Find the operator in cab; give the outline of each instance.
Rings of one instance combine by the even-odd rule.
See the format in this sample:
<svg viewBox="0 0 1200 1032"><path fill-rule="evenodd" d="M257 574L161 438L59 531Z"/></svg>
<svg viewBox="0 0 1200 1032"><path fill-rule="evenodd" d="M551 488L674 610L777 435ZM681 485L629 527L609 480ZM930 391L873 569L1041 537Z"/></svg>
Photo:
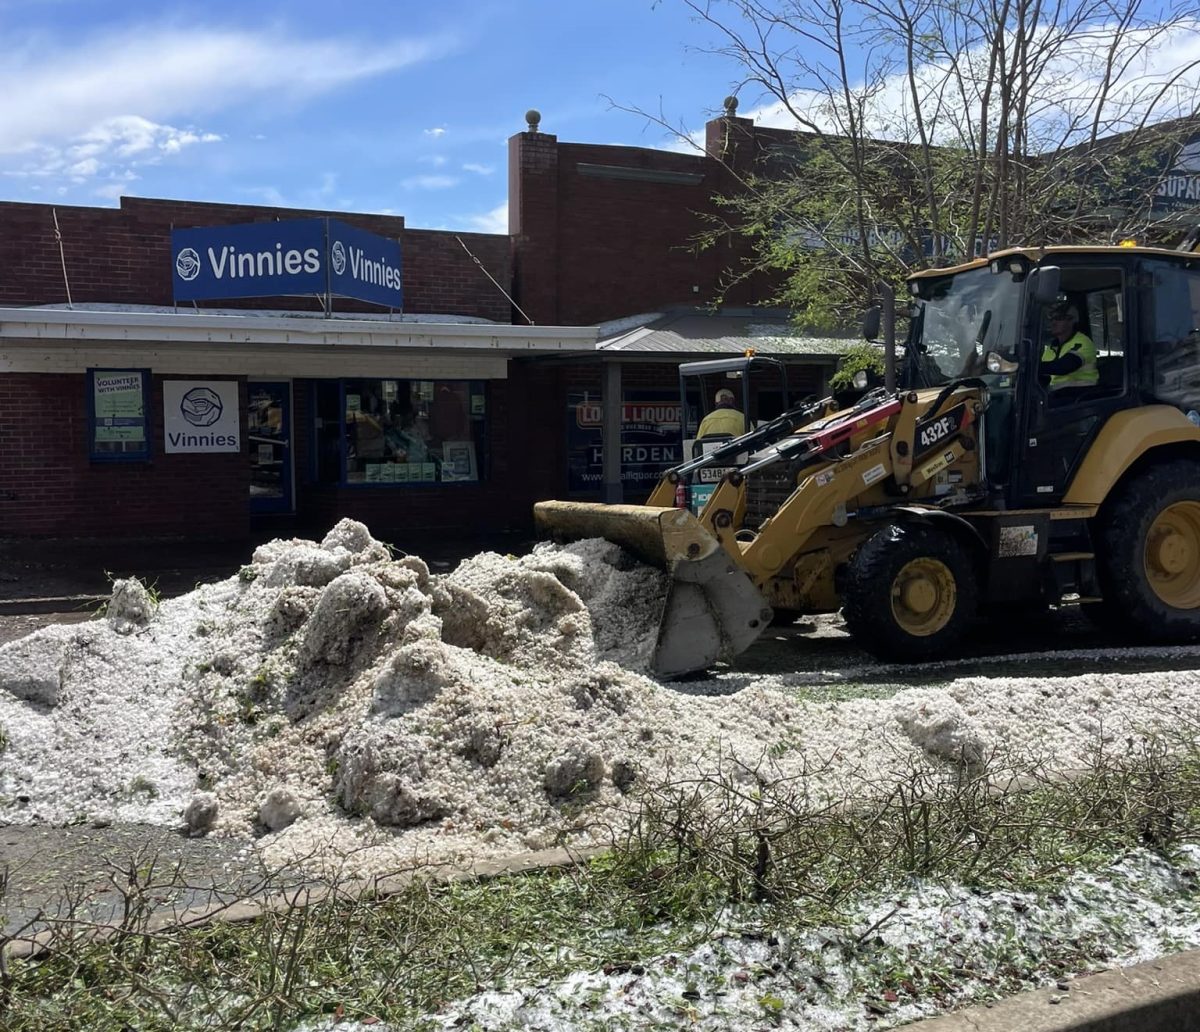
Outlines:
<svg viewBox="0 0 1200 1032"><path fill-rule="evenodd" d="M1040 364L1040 374L1044 382L1048 378L1049 390L1053 392L1062 388L1097 387L1099 382L1096 346L1090 338L1078 330L1079 314L1074 304L1060 303L1049 311L1049 323L1052 339L1044 348Z"/></svg>
<svg viewBox="0 0 1200 1032"><path fill-rule="evenodd" d="M716 393L714 399L716 407L703 418L697 430L696 439L717 435L737 437L745 433L745 417L735 406L735 397L733 392L727 388L721 388Z"/></svg>

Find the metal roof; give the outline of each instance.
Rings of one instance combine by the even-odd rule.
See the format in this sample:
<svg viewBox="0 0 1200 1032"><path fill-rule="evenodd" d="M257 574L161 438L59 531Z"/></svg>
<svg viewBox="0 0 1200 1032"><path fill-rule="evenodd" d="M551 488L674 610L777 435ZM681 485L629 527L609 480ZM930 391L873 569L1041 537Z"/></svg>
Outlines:
<svg viewBox="0 0 1200 1032"><path fill-rule="evenodd" d="M777 310L755 309L726 309L714 314L691 309L649 317L646 324L601 338L597 343L597 351L604 352L739 355L750 349L761 355L835 360L855 342L855 338L811 335L797 331L786 313Z"/></svg>

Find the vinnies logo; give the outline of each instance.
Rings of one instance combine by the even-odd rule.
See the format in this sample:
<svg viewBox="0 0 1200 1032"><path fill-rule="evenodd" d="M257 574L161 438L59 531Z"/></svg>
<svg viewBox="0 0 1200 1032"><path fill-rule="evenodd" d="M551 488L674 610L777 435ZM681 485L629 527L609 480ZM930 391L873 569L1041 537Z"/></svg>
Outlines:
<svg viewBox="0 0 1200 1032"><path fill-rule="evenodd" d="M220 419L223 411L222 401L216 392L206 387L196 387L186 392L181 400L180 409L183 418L191 425L201 427L211 426Z"/></svg>
<svg viewBox="0 0 1200 1032"><path fill-rule="evenodd" d="M195 279L199 273L201 266L199 255L194 248L188 247L180 251L176 259L176 271L182 280L189 282Z"/></svg>

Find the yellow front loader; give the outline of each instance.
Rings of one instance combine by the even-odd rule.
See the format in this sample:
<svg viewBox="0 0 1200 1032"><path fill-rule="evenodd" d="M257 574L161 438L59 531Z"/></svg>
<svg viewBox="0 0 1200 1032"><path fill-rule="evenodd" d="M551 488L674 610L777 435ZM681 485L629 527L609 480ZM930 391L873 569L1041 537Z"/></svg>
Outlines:
<svg viewBox="0 0 1200 1032"><path fill-rule="evenodd" d="M932 659L954 648L984 606L1001 615L1007 607L1082 605L1099 620L1156 641L1200 638L1200 264L1190 252L1142 248L1023 248L911 278L911 327L896 364L899 387L874 389L840 411L832 399L795 409L702 457L668 470L644 506L547 501L534 506L540 532L559 539L602 536L672 574L659 628L654 670L666 678L702 669L749 648L774 616L842 611L848 628L864 647L887 660ZM1067 382L1049 371L1048 314L1074 312L1075 330L1095 346L1094 362ZM728 469L697 517L688 508L688 492L705 469Z"/></svg>

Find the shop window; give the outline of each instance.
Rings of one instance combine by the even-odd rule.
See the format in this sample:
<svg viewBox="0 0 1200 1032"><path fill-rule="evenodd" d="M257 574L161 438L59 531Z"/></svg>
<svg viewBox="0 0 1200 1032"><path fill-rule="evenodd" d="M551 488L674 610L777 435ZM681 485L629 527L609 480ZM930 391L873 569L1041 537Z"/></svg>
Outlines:
<svg viewBox="0 0 1200 1032"><path fill-rule="evenodd" d="M1155 395L1158 399L1188 409L1200 409L1200 270L1162 263L1154 268L1153 311L1153 354Z"/></svg>
<svg viewBox="0 0 1200 1032"><path fill-rule="evenodd" d="M151 373L149 369L94 369L88 369L86 380L88 415L88 446L91 460L98 462L135 462L148 460L150 456L150 429L149 422Z"/></svg>
<svg viewBox="0 0 1200 1032"><path fill-rule="evenodd" d="M483 381L372 379L341 380L341 423L343 431L344 481L349 484L396 484L470 482L482 480L481 464L484 456L486 407Z"/></svg>

